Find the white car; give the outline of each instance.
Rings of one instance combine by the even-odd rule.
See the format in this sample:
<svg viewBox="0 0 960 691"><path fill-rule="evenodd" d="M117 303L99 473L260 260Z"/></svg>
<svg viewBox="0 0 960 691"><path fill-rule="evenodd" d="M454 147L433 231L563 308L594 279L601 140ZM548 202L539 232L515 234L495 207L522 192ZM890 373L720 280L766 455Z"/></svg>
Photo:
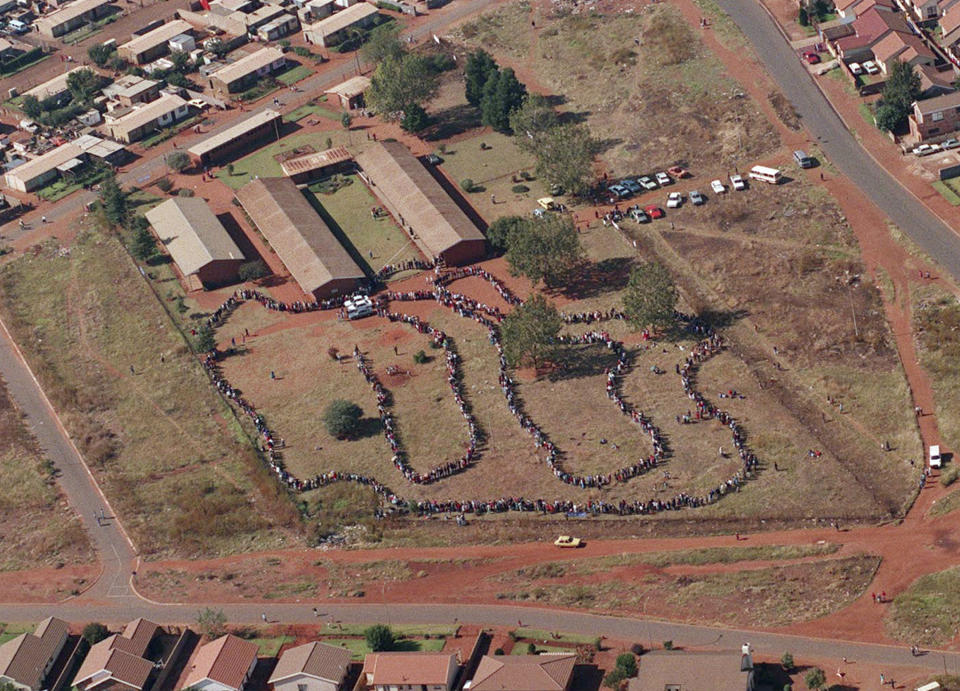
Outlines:
<svg viewBox="0 0 960 691"><path fill-rule="evenodd" d="M960 141L954 138L950 138L940 143L941 150L948 150L960 147Z"/></svg>
<svg viewBox="0 0 960 691"><path fill-rule="evenodd" d="M682 205L683 201L683 195L679 192L671 192L668 196L667 204L667 208L678 208Z"/></svg>
<svg viewBox="0 0 960 691"><path fill-rule="evenodd" d="M940 146L935 144L922 144L912 150L912 153L917 156L924 156L932 154L940 150Z"/></svg>
<svg viewBox="0 0 960 691"><path fill-rule="evenodd" d="M722 194L726 192L726 188L720 179L715 179L710 183L712 191L716 194Z"/></svg>
<svg viewBox="0 0 960 691"><path fill-rule="evenodd" d="M665 172L659 172L655 174L656 181L661 187L668 185L672 183L672 178Z"/></svg>
<svg viewBox="0 0 960 691"><path fill-rule="evenodd" d="M878 74L880 71L879 67L872 61L865 61L862 66L867 73L871 75Z"/></svg>
<svg viewBox="0 0 960 691"><path fill-rule="evenodd" d="M858 63L854 62L849 64L849 68L852 74L859 75L863 73L863 67Z"/></svg>
<svg viewBox="0 0 960 691"><path fill-rule="evenodd" d="M738 191L742 191L746 189L746 183L744 179L739 174L735 174L737 175L730 176L730 181L734 190Z"/></svg>
<svg viewBox="0 0 960 691"><path fill-rule="evenodd" d="M654 190L658 188L658 184L654 180L648 176L644 176L637 179L637 181L644 189L649 190Z"/></svg>
<svg viewBox="0 0 960 691"><path fill-rule="evenodd" d="M690 201L696 206L704 204L706 200L704 196L697 190L692 190L689 194Z"/></svg>

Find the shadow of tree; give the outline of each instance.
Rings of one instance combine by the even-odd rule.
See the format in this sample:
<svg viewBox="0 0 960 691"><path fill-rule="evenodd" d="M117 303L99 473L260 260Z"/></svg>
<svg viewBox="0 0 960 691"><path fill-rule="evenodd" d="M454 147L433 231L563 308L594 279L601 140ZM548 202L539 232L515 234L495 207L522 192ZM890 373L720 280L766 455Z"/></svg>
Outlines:
<svg viewBox="0 0 960 691"><path fill-rule="evenodd" d="M437 141L461 134L467 131L481 126L480 113L478 109L468 104L460 104L441 110L433 114L434 124L425 129L421 136L427 141Z"/></svg>
<svg viewBox="0 0 960 691"><path fill-rule="evenodd" d="M576 275L576 282L569 285L562 293L567 297L573 299L581 299L595 296L603 293L612 292L624 288L627 284L634 261L631 257L613 257L593 263L584 263Z"/></svg>
<svg viewBox="0 0 960 691"><path fill-rule="evenodd" d="M616 364L616 357L611 351L597 344L589 344L587 345L565 345L557 348L553 362L554 368L546 374L547 379L552 382L600 375Z"/></svg>

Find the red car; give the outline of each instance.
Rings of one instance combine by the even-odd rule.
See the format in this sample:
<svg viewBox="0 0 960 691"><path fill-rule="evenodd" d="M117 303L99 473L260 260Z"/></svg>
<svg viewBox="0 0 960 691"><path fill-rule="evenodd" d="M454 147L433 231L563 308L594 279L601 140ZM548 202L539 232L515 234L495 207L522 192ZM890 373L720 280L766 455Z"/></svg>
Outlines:
<svg viewBox="0 0 960 691"><path fill-rule="evenodd" d="M812 65L817 64L821 62L821 58L816 52L808 51L803 54L803 58L808 64Z"/></svg>
<svg viewBox="0 0 960 691"><path fill-rule="evenodd" d="M656 219L663 218L665 215L664 211L657 205L649 205L644 208L646 212L650 217L652 219Z"/></svg>

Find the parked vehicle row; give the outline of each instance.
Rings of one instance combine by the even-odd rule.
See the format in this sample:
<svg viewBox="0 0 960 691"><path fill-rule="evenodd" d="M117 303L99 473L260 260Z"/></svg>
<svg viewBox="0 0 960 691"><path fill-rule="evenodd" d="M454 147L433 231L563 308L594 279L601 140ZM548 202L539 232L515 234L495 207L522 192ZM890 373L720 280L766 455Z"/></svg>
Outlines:
<svg viewBox="0 0 960 691"><path fill-rule="evenodd" d="M608 185L607 190L616 199L626 199L646 191L651 191L672 184L673 178L666 172L658 172L650 176L646 175L634 178L625 178L615 183ZM677 171L677 176L682 178L690 174L685 170L678 167L670 170Z"/></svg>
<svg viewBox="0 0 960 691"><path fill-rule="evenodd" d="M912 153L917 156L925 156L942 151L953 149L960 147L960 140L953 138L951 138L937 144L931 144L927 143L921 144L913 149Z"/></svg>

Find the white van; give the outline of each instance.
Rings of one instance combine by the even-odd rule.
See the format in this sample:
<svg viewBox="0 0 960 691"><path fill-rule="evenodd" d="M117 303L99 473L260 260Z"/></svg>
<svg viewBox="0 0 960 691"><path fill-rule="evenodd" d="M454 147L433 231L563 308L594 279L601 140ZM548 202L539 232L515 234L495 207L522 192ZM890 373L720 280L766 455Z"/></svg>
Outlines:
<svg viewBox="0 0 960 691"><path fill-rule="evenodd" d="M346 309L347 319L352 320L359 319L374 314L373 304L370 298L364 295L356 295L344 301L344 308Z"/></svg>
<svg viewBox="0 0 960 691"><path fill-rule="evenodd" d="M779 184L781 177L781 172L777 169L758 165L751 168L749 175L750 178L765 182L772 184Z"/></svg>
<svg viewBox="0 0 960 691"><path fill-rule="evenodd" d="M942 463L941 454L939 445L931 445L929 448L929 466L932 468L940 468Z"/></svg>

